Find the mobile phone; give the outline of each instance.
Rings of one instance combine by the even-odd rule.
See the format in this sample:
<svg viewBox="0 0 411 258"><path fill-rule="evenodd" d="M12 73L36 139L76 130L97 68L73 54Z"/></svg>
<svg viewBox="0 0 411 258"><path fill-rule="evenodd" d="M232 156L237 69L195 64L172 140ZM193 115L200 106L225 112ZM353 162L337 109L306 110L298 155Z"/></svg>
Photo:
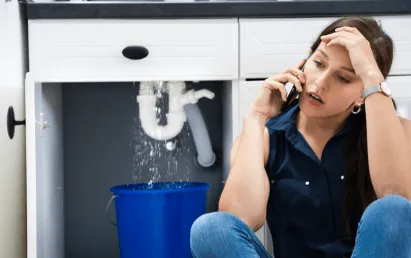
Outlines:
<svg viewBox="0 0 411 258"><path fill-rule="evenodd" d="M294 98L295 100L296 95L298 95L298 92L295 85L294 84L290 91L287 97L286 104L287 107ZM301 67L301 71L304 71L305 65L307 61L310 57L312 55L308 55L308 57L307 57L305 62L302 68ZM302 87L304 86L302 83Z"/></svg>

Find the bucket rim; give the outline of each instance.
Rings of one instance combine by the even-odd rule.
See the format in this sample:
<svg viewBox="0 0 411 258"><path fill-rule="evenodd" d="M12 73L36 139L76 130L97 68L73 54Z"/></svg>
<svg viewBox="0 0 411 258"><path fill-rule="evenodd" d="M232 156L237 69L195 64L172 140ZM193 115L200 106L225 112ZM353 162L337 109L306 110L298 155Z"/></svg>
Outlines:
<svg viewBox="0 0 411 258"><path fill-rule="evenodd" d="M210 184L203 182L195 182L189 181L191 182L155 182L151 184L155 186L158 185L168 184L179 185L186 185L185 187L179 188L152 189L135 189L132 187L144 186L149 183L143 183L127 184L117 185L110 188L111 192L116 195L123 194L127 195L140 194L138 195L145 194L151 194L149 195L156 194L174 193L189 192L195 192L207 190L210 188ZM188 183L191 186L187 186Z"/></svg>

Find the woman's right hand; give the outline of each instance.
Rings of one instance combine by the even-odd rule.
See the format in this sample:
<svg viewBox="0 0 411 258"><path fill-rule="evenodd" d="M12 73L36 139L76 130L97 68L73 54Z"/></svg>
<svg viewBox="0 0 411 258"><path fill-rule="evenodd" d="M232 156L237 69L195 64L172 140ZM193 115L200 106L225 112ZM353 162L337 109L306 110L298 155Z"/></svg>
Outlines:
<svg viewBox="0 0 411 258"><path fill-rule="evenodd" d="M285 86L286 83L289 82L295 85L298 92L302 92L302 85L300 84L305 84L305 77L303 71L300 70L304 65L306 60L304 57L296 67L290 68L284 71L265 80L260 90L249 111L251 115L255 116L255 115L264 117L265 121L278 114L279 114L284 104L287 99L287 92Z"/></svg>

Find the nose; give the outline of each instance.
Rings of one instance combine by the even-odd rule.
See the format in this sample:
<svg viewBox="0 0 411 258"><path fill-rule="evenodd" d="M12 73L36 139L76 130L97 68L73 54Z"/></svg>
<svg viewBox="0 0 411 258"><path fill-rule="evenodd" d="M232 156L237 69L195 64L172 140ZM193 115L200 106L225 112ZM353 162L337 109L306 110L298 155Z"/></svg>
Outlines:
<svg viewBox="0 0 411 258"><path fill-rule="evenodd" d="M324 73L319 74L316 80L315 79L315 83L318 88L319 89L324 91L325 92L329 91L330 86L331 74L330 72L326 71L322 72Z"/></svg>

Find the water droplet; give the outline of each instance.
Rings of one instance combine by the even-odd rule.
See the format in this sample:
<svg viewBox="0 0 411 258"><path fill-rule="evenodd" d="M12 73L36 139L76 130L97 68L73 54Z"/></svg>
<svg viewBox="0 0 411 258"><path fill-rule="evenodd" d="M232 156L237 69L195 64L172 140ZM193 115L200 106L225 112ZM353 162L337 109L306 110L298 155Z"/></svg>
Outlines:
<svg viewBox="0 0 411 258"><path fill-rule="evenodd" d="M176 144L175 143L170 141L171 142L167 142L166 145L165 144L167 150L171 151L175 149L176 148Z"/></svg>

